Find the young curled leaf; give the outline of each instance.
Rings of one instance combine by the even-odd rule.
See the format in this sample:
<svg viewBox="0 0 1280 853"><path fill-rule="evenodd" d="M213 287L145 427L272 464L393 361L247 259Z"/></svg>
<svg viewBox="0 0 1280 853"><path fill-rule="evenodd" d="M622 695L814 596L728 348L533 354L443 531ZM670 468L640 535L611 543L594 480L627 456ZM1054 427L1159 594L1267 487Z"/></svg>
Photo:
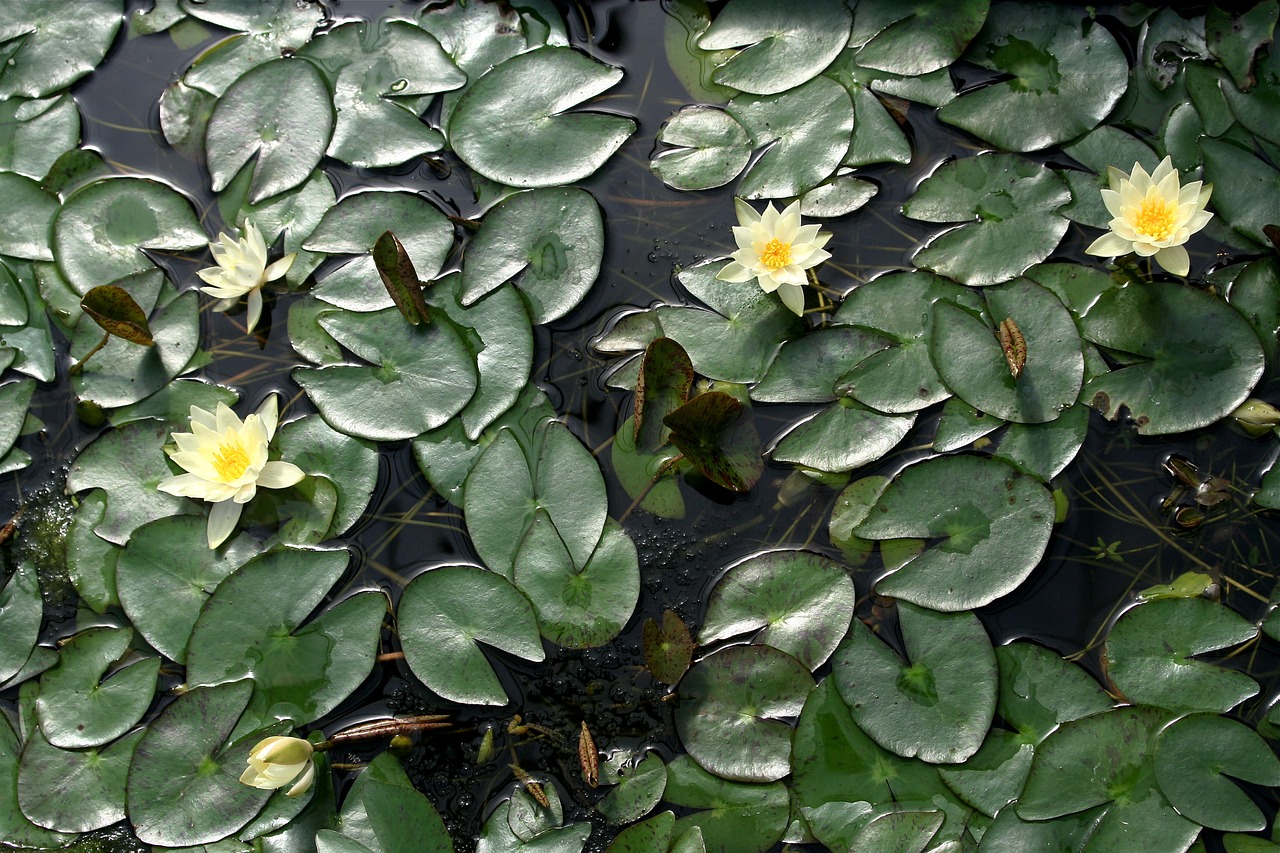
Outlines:
<svg viewBox="0 0 1280 853"><path fill-rule="evenodd" d="M137 344L150 347L154 343L146 315L131 295L119 286L109 284L92 287L81 300L81 307L96 323L108 333Z"/></svg>
<svg viewBox="0 0 1280 853"><path fill-rule="evenodd" d="M399 239L390 231L386 231L377 240L372 252L372 258L385 287L400 312L410 324L415 326L430 322L430 315L423 296L422 287L411 259Z"/></svg>
<svg viewBox="0 0 1280 853"><path fill-rule="evenodd" d="M580 763L584 781L592 788L598 787L598 751L585 721L582 721L578 747Z"/></svg>
<svg viewBox="0 0 1280 853"><path fill-rule="evenodd" d="M1015 380L1019 378L1026 362L1027 352L1025 339L1021 331L1011 317L1007 317L999 324L997 335L1009 366L1010 372Z"/></svg>

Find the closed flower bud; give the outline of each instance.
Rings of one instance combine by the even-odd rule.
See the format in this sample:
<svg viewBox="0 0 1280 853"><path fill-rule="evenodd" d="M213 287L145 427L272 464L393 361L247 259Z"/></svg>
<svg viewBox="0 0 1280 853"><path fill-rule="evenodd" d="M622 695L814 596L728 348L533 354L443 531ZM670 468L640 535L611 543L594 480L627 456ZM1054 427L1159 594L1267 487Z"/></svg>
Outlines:
<svg viewBox="0 0 1280 853"><path fill-rule="evenodd" d="M1249 398L1234 411L1231 416L1239 426L1251 435L1256 437L1266 433L1280 423L1280 410L1266 402L1255 398Z"/></svg>
<svg viewBox="0 0 1280 853"><path fill-rule="evenodd" d="M249 766L240 778L240 782L261 789L276 789L293 785L285 794L293 798L308 791L314 779L313 746L306 740L295 737L274 736L264 739L253 748L248 759Z"/></svg>

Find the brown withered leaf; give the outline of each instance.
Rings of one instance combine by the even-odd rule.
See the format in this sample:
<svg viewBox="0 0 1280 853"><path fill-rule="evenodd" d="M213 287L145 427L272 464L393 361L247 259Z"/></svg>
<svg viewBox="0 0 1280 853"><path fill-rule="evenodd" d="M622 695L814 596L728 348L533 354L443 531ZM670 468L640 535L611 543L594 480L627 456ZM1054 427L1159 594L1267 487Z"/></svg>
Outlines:
<svg viewBox="0 0 1280 853"><path fill-rule="evenodd" d="M1011 317L1007 317L999 324L997 335L1013 378L1018 379L1026 363L1027 353L1026 343L1023 334Z"/></svg>
<svg viewBox="0 0 1280 853"><path fill-rule="evenodd" d="M578 747L580 763L584 781L592 788L598 787L598 751L585 721L582 721Z"/></svg>
<svg viewBox="0 0 1280 853"><path fill-rule="evenodd" d="M425 303L421 285L411 259L399 239L390 231L386 231L377 240L372 252L373 260L385 287L400 312L412 326L430 322L429 310Z"/></svg>

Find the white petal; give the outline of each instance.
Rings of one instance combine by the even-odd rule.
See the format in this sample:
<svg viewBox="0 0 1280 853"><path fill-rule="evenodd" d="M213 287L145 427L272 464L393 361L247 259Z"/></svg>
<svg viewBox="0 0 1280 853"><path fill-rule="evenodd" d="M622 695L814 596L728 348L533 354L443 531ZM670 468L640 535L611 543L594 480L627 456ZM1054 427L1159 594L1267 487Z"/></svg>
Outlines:
<svg viewBox="0 0 1280 853"><path fill-rule="evenodd" d="M1107 170L1107 174L1109 186L1112 191L1119 192L1122 185L1129 182L1129 176L1114 166L1108 166Z"/></svg>
<svg viewBox="0 0 1280 853"><path fill-rule="evenodd" d="M187 473L174 476L159 483L156 487L160 491L177 496L202 499L208 488L208 481L194 474Z"/></svg>
<svg viewBox="0 0 1280 853"><path fill-rule="evenodd" d="M192 404L189 411L189 419L193 425L198 423L210 429L216 428L216 418L213 412L208 411Z"/></svg>
<svg viewBox="0 0 1280 853"><path fill-rule="evenodd" d="M1121 216L1121 197L1119 193L1110 189L1102 189L1100 193L1105 206L1112 217L1116 217Z"/></svg>
<svg viewBox="0 0 1280 853"><path fill-rule="evenodd" d="M238 433L243 427L243 421L225 403L219 402L216 409L215 415L217 424L216 429L220 435L224 435L230 431L234 431Z"/></svg>
<svg viewBox="0 0 1280 853"><path fill-rule="evenodd" d="M1157 264L1172 274L1185 277L1189 271L1189 255L1183 246L1179 245L1161 249L1154 257Z"/></svg>
<svg viewBox="0 0 1280 853"><path fill-rule="evenodd" d="M251 332L256 326L261 316L263 305L263 298L260 288L253 288L248 295L247 304L246 331Z"/></svg>
<svg viewBox="0 0 1280 853"><path fill-rule="evenodd" d="M744 282L756 276L755 273L742 264L736 261L732 261L724 266L715 276L719 280L733 282Z"/></svg>
<svg viewBox="0 0 1280 853"><path fill-rule="evenodd" d="M780 215L771 201L761 215L760 224L770 239L778 231Z"/></svg>
<svg viewBox="0 0 1280 853"><path fill-rule="evenodd" d="M794 313L799 316L803 315L805 300L803 287L795 285L784 285L778 289L777 293L785 306Z"/></svg>
<svg viewBox="0 0 1280 853"><path fill-rule="evenodd" d="M264 465L257 479L257 485L266 488L285 488L293 485L303 479L305 473L297 466L292 463L281 461L270 461Z"/></svg>
<svg viewBox="0 0 1280 853"><path fill-rule="evenodd" d="M753 207L743 200L739 198L734 199L735 210L740 225L748 227L755 223L759 223L761 219L760 215Z"/></svg>
<svg viewBox="0 0 1280 853"><path fill-rule="evenodd" d="M740 250L745 249L750 249L753 242L754 236L751 228L743 226L732 226L731 230L736 244Z"/></svg>
<svg viewBox="0 0 1280 853"><path fill-rule="evenodd" d="M1112 257L1132 252L1132 243L1109 231L1097 239L1085 249L1086 254L1107 257Z"/></svg>
<svg viewBox="0 0 1280 853"><path fill-rule="evenodd" d="M810 224L799 227L794 237L790 242L794 244L813 243L817 238L820 228L819 224Z"/></svg>
<svg viewBox="0 0 1280 853"><path fill-rule="evenodd" d="M224 501L213 504L208 518L207 537L209 549L215 549L227 539L234 529L242 512L242 505L231 501Z"/></svg>
<svg viewBox="0 0 1280 853"><path fill-rule="evenodd" d="M1171 156L1167 155L1157 166L1151 175L1151 179L1152 183L1157 185L1161 184L1171 175L1178 175L1172 164Z"/></svg>
<svg viewBox="0 0 1280 853"><path fill-rule="evenodd" d="M265 270L263 276L264 281L273 281L285 275L290 268L296 257L296 252L286 255L269 265Z"/></svg>
<svg viewBox="0 0 1280 853"><path fill-rule="evenodd" d="M296 797L302 795L312 786L315 774L315 767L314 762L308 762L306 770L293 786L286 793L286 797Z"/></svg>
<svg viewBox="0 0 1280 853"><path fill-rule="evenodd" d="M1151 257L1160 251L1162 247L1158 247L1149 242L1143 241L1138 241L1133 244L1133 250L1141 257Z"/></svg>

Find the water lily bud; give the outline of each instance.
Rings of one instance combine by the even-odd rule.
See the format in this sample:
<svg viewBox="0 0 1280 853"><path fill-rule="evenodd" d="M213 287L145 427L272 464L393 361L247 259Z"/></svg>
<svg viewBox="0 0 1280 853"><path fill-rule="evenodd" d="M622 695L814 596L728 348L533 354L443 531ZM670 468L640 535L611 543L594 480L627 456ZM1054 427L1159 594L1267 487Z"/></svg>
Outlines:
<svg viewBox="0 0 1280 853"><path fill-rule="evenodd" d="M1280 423L1280 410L1266 402L1255 398L1249 398L1234 411L1231 416L1240 427L1253 436L1259 436L1267 432Z"/></svg>
<svg viewBox="0 0 1280 853"><path fill-rule="evenodd" d="M313 746L303 738L275 736L264 739L253 748L248 759L249 767L240 778L241 783L262 789L278 789L292 784L286 795L294 798L308 791L314 779Z"/></svg>

